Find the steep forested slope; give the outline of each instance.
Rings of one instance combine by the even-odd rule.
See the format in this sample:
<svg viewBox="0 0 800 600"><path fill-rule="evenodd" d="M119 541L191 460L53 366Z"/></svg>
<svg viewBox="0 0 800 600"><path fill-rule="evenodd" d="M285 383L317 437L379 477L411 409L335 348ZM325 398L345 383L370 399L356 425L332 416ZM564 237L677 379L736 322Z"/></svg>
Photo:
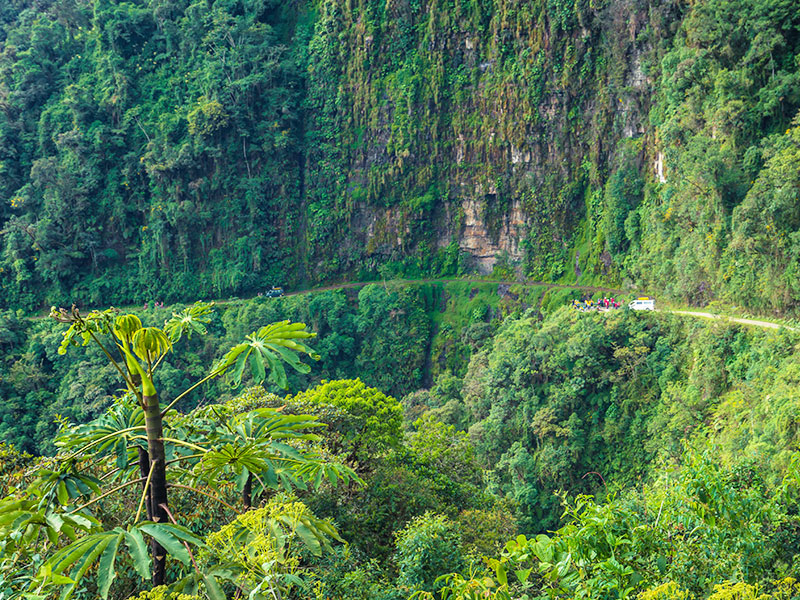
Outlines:
<svg viewBox="0 0 800 600"><path fill-rule="evenodd" d="M796 308L799 299L797 286L798 230L798 108L800 104L800 75L798 57L800 46L800 16L793 1L698 2L690 10L669 53L663 59L656 108L651 112L657 172L663 163L663 172L648 189L643 204L624 225L632 244L628 259L645 281L653 282L692 300L705 301L716 293L762 309Z"/></svg>
<svg viewBox="0 0 800 600"><path fill-rule="evenodd" d="M299 110L304 82L304 41L295 42L295 36L308 35L309 27L298 22L298 9L279 3L215 4L179 2L137 3L31 2L7 28L2 57L3 107L0 122L3 153L0 186L4 200L3 303L13 306L28 305L47 296L56 299L175 297L181 293L210 294L250 288L260 280L275 280L290 266L300 220L301 128Z"/></svg>
<svg viewBox="0 0 800 600"><path fill-rule="evenodd" d="M15 1L0 12L0 148L2 304L18 308L65 301L170 299L249 292L275 282L289 285L339 276L490 270L498 261L534 278L631 281L698 303L721 297L762 310L794 311L798 298L797 127L792 123L800 104L798 53L800 18L791 0L704 0L687 5L671 0L386 1L281 3L264 0L118 2L63 0Z"/></svg>

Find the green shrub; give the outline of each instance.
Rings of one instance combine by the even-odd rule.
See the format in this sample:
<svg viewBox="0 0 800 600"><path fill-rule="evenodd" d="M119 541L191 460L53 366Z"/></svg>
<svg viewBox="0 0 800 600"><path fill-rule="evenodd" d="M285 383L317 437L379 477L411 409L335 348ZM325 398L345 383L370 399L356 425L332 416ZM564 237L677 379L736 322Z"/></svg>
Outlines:
<svg viewBox="0 0 800 600"><path fill-rule="evenodd" d="M334 451L344 453L350 461L365 462L373 457L397 446L402 438L402 407L399 401L375 388L367 387L360 379L325 382L314 388L297 394L291 401L301 409L316 412L325 408L332 408L337 412L328 418L329 430L326 439Z"/></svg>
<svg viewBox="0 0 800 600"><path fill-rule="evenodd" d="M396 552L395 556L399 571L399 576L397 582L399 587L410 592L421 591L433 591L436 587L435 580L439 575L458 571L465 565L461 550L461 539L456 525L445 516L432 513L426 513L414 519L402 530L397 535Z"/></svg>

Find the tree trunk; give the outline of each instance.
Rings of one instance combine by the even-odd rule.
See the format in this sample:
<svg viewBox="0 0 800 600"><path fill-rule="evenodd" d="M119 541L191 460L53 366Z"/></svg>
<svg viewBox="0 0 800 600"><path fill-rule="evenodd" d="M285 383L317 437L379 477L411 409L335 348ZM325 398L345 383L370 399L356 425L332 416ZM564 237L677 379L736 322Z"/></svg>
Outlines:
<svg viewBox="0 0 800 600"><path fill-rule="evenodd" d="M252 505L252 487L253 477L251 473L249 473L246 481L244 487L242 494L243 503L246 509L250 509Z"/></svg>
<svg viewBox="0 0 800 600"><path fill-rule="evenodd" d="M142 487L144 492L147 483L147 479L150 472L150 462L148 453L143 447L138 447L138 460L140 472L140 476L143 480ZM152 505L149 493L145 497L145 502L147 518L149 520L153 520Z"/></svg>
<svg viewBox="0 0 800 600"><path fill-rule="evenodd" d="M144 396L145 410L145 421L148 445L148 453L152 470L149 499L152 520L159 523L168 523L168 515L163 506L168 506L167 493L165 449L162 438L162 418L157 394L152 396ZM154 539L151 544L151 551L153 558L152 583L154 587L164 584L166 560L166 550L159 544Z"/></svg>

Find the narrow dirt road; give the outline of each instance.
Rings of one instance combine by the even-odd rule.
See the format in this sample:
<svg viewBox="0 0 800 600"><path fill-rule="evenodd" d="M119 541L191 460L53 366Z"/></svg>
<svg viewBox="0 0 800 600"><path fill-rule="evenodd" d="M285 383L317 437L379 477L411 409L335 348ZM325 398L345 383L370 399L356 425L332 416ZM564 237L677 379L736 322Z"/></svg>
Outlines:
<svg viewBox="0 0 800 600"><path fill-rule="evenodd" d="M354 282L335 284L303 290L288 292L284 296L291 296L318 293L332 290L360 288L372 284L390 284L397 283L415 285L435 283L446 283L457 282L477 284L515 285L525 287L544 287L548 289L574 289L592 293L603 292L616 295L630 293L619 289L602 287L561 284L537 281L497 280L493 280L466 278L433 278L429 279L398 280ZM722 319L741 324L771 329L779 329L783 327L792 331L800 331L800 329L765 321L723 316L705 312L672 310L659 312L669 312L673 314L703 318L713 320ZM216 300L216 304L228 304L234 302L252 299L252 297L233 300ZM46 314L30 318L36 320L46 318Z"/></svg>
<svg viewBox="0 0 800 600"><path fill-rule="evenodd" d="M472 279L440 278L442 279L392 280L384 283L391 283L396 282L410 284L443 283L456 282L497 284L502 285L517 285L525 287L545 287L549 289L558 288L578 289L589 292L606 292L614 294L625 294L623 290L603 287L560 284L536 281L496 280ZM674 314L703 318L713 320L722 319L741 324L777 330L783 328L793 331L800 331L799 329L766 321L723 316L705 312L671 310L659 312L668 312ZM340 284L336 284L308 290L291 292L284 295L288 296L332 290L364 287L372 283L381 284L379 280L369 282L355 282Z"/></svg>
<svg viewBox="0 0 800 600"><path fill-rule="evenodd" d="M771 329L779 329L784 328L791 331L798 331L797 328L765 321L731 317L704 312L700 312L676 310L666 311L675 314L698 317L713 320L726 320L731 322Z"/></svg>
<svg viewBox="0 0 800 600"><path fill-rule="evenodd" d="M380 285L397 283L415 285L434 283L444 283L459 282L477 284L517 285L525 287L544 287L550 289L574 289L589 292L605 292L613 294L621 294L622 290L602 287L561 284L535 281L493 280L466 278L434 278L430 279L415 279L411 280L401 279L341 283L301 290L286 292L284 297L318 293L335 290L360 288L372 284ZM232 299L218 299L213 301L218 305L222 305L254 299L255 296ZM27 317L32 320L40 320L48 317L49 312L38 316ZM115 307L124 310L136 310L135 306L128 305ZM81 306L81 312L95 310L92 308L86 309Z"/></svg>

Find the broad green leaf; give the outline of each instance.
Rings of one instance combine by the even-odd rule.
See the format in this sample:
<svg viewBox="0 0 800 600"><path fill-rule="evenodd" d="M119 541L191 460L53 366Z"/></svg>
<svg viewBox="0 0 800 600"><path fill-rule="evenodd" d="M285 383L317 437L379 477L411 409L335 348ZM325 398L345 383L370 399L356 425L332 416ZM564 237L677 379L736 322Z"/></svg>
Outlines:
<svg viewBox="0 0 800 600"><path fill-rule="evenodd" d="M502 563L498 563L495 569L498 581L503 585L507 585L508 584L506 571L505 567Z"/></svg>
<svg viewBox="0 0 800 600"><path fill-rule="evenodd" d="M69 577L75 582L64 587L60 596L61 600L66 600L72 596L78 584L82 579L85 574L93 565L98 558L104 551L111 541L111 537L107 536L102 536L94 546L90 548L88 552L80 556L69 575Z"/></svg>
<svg viewBox="0 0 800 600"><path fill-rule="evenodd" d="M97 520L92 518L88 518L85 516L78 513L70 514L70 519L78 526L88 530L92 527L92 525L97 523Z"/></svg>
<svg viewBox="0 0 800 600"><path fill-rule="evenodd" d="M64 480L58 482L56 489L56 494L59 502L62 506L66 506L69 502L69 494L67 490L66 484Z"/></svg>
<svg viewBox="0 0 800 600"><path fill-rule="evenodd" d="M116 467L122 470L128 468L128 458L127 443L125 438L119 438L115 446L116 462Z"/></svg>
<svg viewBox="0 0 800 600"><path fill-rule="evenodd" d="M320 556L322 554L320 541L314 533L303 523L298 523L295 528L295 531L309 550L316 556Z"/></svg>
<svg viewBox="0 0 800 600"><path fill-rule="evenodd" d="M139 526L140 530L154 538L172 556L188 566L191 559L188 551L183 542L185 541L196 545L202 543L200 539L179 527L167 524L146 523Z"/></svg>
<svg viewBox="0 0 800 600"><path fill-rule="evenodd" d="M52 544L56 545L58 538L58 534L56 530L51 527L45 527L45 533L48 539Z"/></svg>
<svg viewBox="0 0 800 600"><path fill-rule="evenodd" d="M263 349L257 349L253 354L250 361L252 374L254 382L262 382L266 377L266 369L263 355L264 351Z"/></svg>
<svg viewBox="0 0 800 600"><path fill-rule="evenodd" d="M250 475L248 468L243 468L240 473L238 473L234 479L237 492L242 492Z"/></svg>
<svg viewBox="0 0 800 600"><path fill-rule="evenodd" d="M130 553L132 557L135 570L144 580L150 578L150 569L151 563L147 545L140 531L136 527L131 527L125 534L126 542Z"/></svg>
<svg viewBox="0 0 800 600"><path fill-rule="evenodd" d="M55 531L59 532L64 524L64 519L60 515L56 513L50 512L45 515L45 520Z"/></svg>
<svg viewBox="0 0 800 600"><path fill-rule="evenodd" d="M63 575L66 570L70 568L69 577L73 583L67 584L62 591L60 598L66 600L73 594L84 575L93 565L111 541L118 536L114 533L103 532L85 537L59 551L47 562L52 569L52 574Z"/></svg>
<svg viewBox="0 0 800 600"><path fill-rule="evenodd" d="M173 343L177 342L184 334L190 339L193 333L197 333L204 336L207 332L205 325L209 324L214 313L213 309L214 303L196 302L195 304L182 310L178 313L173 313L172 317L164 323L164 330Z"/></svg>
<svg viewBox="0 0 800 600"><path fill-rule="evenodd" d="M66 535L71 541L75 541L77 539L77 535L73 526L69 524L65 523L61 526L60 531Z"/></svg>
<svg viewBox="0 0 800 600"><path fill-rule="evenodd" d="M315 474L314 479L314 488L315 490L319 490L323 480L323 471L320 469L318 469Z"/></svg>
<svg viewBox="0 0 800 600"><path fill-rule="evenodd" d="M518 580L522 583L526 583L533 569L532 567L528 569L522 569L514 571L516 576Z"/></svg>
<svg viewBox="0 0 800 600"><path fill-rule="evenodd" d="M161 329L154 327L144 327L134 332L132 339L131 346L134 352L139 358L147 363L155 362L158 358L172 350L172 343L167 336Z"/></svg>
<svg viewBox="0 0 800 600"><path fill-rule="evenodd" d="M108 597L110 587L116 575L114 566L121 541L125 535L125 532L120 531L116 538L112 539L108 544L100 557L97 574L98 591L104 600Z"/></svg>
<svg viewBox="0 0 800 600"><path fill-rule="evenodd" d="M97 535L89 535L78 540L60 550L49 559L46 564L54 573L61 573L72 566L80 557L88 552L90 548L98 543Z"/></svg>
<svg viewBox="0 0 800 600"><path fill-rule="evenodd" d="M76 583L73 580L66 576L58 574L53 574L49 577L49 581L57 585L67 585Z"/></svg>
<svg viewBox="0 0 800 600"><path fill-rule="evenodd" d="M77 498L80 494L78 487L72 477L67 477L63 482L66 488L67 493L69 498Z"/></svg>
<svg viewBox="0 0 800 600"><path fill-rule="evenodd" d="M222 588L218 582L213 576L203 575L202 578L205 585L207 596L208 594L210 600L226 600L226 596Z"/></svg>
<svg viewBox="0 0 800 600"><path fill-rule="evenodd" d="M255 382L259 383L265 379L267 366L270 371L269 378L282 388L286 386L286 374L283 366L284 362L301 372L307 372L311 369L300 360L296 353L304 353L316 360L320 357L304 344L296 341L314 337L315 334L305 331L305 325L301 323L291 323L284 321L266 326L245 337L246 341L232 348L218 365L220 369L227 371L228 381L235 386L240 384L246 363L250 362L251 372Z"/></svg>
<svg viewBox="0 0 800 600"><path fill-rule="evenodd" d="M237 385L241 380L244 369L247 363L247 360L251 352L250 348L245 351L243 351L239 354L234 366L232 378L233 382Z"/></svg>

